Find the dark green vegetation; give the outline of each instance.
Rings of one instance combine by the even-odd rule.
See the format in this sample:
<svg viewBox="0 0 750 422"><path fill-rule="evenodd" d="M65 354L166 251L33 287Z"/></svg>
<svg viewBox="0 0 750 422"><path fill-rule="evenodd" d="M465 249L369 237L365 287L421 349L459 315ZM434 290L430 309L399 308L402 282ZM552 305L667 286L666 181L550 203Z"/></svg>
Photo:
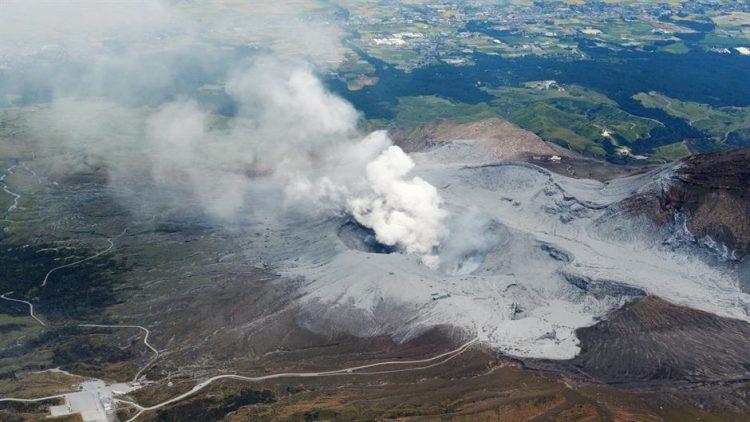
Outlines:
<svg viewBox="0 0 750 422"><path fill-rule="evenodd" d="M104 365L126 361L136 357L135 353L129 348L124 349L113 344L108 336L104 335L79 336L67 339L55 347L52 362L55 366L70 368L76 368L76 373L90 373L92 368L96 368Z"/></svg>
<svg viewBox="0 0 750 422"><path fill-rule="evenodd" d="M257 390L246 384L235 382L225 382L211 389L213 394L202 396L194 397L169 408L159 411L151 420L162 422L167 422L189 420L206 422L220 420L230 413L246 406L261 404L270 404L276 401L274 393L268 389Z"/></svg>
<svg viewBox="0 0 750 422"><path fill-rule="evenodd" d="M49 406L58 405L62 403L62 399L51 399L51 400L29 403L21 403L17 402L3 403L0 409L0 416L4 422L21 422L30 420L23 414L41 414L46 411ZM74 420L73 418L67 419L55 419L55 421L61 420L64 421L68 420L70 421Z"/></svg>
<svg viewBox="0 0 750 422"><path fill-rule="evenodd" d="M138 371L138 362L149 354L138 337L132 335L132 331L98 329L97 330L69 325L70 326L48 326L42 333L35 335L27 329L24 333L29 337L26 341L8 345L0 352L0 362L2 366L0 373L0 380L13 377L20 373L48 368L59 368L80 375L120 381L127 381ZM4 341L5 337L0 337Z"/></svg>
<svg viewBox="0 0 750 422"><path fill-rule="evenodd" d="M632 115L619 108L616 102L596 92L574 85L549 89L527 88L501 88L487 91L498 97L492 103L508 120L549 140L576 151L583 152L602 157L608 155L612 158L619 153L616 147L634 145L639 141L648 138L653 130L662 126L661 122Z"/></svg>
<svg viewBox="0 0 750 422"><path fill-rule="evenodd" d="M570 34L558 37L579 51L579 55L532 55L506 57L475 50L463 64L455 65L439 61L405 71L369 54L350 41L347 46L351 49L341 67L327 75L327 84L363 112L367 127L399 127L408 129L438 118L450 118L460 123L492 117L504 117L546 139L581 152L615 161L634 161L634 156L645 155L654 160L668 160L695 153L749 144L747 130L733 128L722 143L715 140L725 114L732 114L727 107L750 107L750 85L745 82L750 68L750 58L730 50L725 54L709 50L743 45L742 40L730 38L714 31L714 26L690 21L679 21L680 25L689 27L698 32L680 35L680 41L659 42L648 48L616 46L606 39ZM231 115L236 112L236 106L221 89L207 90L202 87L220 83L225 74L213 68L204 68L192 57L175 52L173 60L184 63L172 86L156 89L141 87L123 102L129 105L152 105L179 95L193 95L207 108L218 114ZM52 94L45 80L35 79L34 70L10 69L0 72L0 93L20 98L15 103L22 105L48 101ZM657 107L651 107L632 97L645 92L658 92L668 98L721 112L712 114L705 126L692 125L688 117ZM473 24L466 28L516 44L524 40L521 33ZM255 55L258 50L238 48L220 53L208 51L202 52L216 62L237 60ZM552 80L567 91L567 96L526 87L527 82ZM61 63L58 71L74 80L79 69L74 63ZM105 87L104 96L121 92L117 87ZM19 92L18 79L26 81ZM612 135L602 137L605 128Z"/></svg>
<svg viewBox="0 0 750 422"><path fill-rule="evenodd" d="M657 91L671 98L694 103L730 114L728 107L744 107L750 105L750 85L745 82L750 68L750 58L736 54L723 54L690 48L703 39L696 37L655 51L621 48L616 49L600 46L587 39L573 39L587 56L583 58L526 56L511 58L475 53L471 65L456 66L443 63L424 66L406 73L358 50L375 69L370 75L378 80L377 84L352 91L335 78L329 79L329 85L350 101L378 126L394 126L410 128L437 118L453 118L459 122L478 120L491 116L504 117L546 139L582 152L616 161L633 160L635 155L645 155L658 160L669 160L689 154L749 144L745 131L735 130L728 134L726 142L716 142L715 121L703 126L692 125L685 116L646 106L632 96L645 92ZM565 91L530 88L526 85L534 81L553 81ZM712 114L709 120L722 119L721 115ZM601 136L605 128L611 136Z"/></svg>
<svg viewBox="0 0 750 422"><path fill-rule="evenodd" d="M14 196L0 195L0 294L13 289L15 298L32 301L45 327L30 318L25 304L0 301L0 387L21 383L20 376L56 366L86 376L127 381L152 358L139 330L82 328L79 322L140 324L152 331L151 341L163 354L142 373L157 383L132 395L142 405L156 404L190 390L199 381L219 373L263 374L338 368L394 358L423 358L444 351L456 338L420 336L425 345L396 344L389 338L359 338L309 332L302 325L316 315L297 315L293 306L303 280L280 279L263 245L276 232L273 223L223 231L191 213L153 208L132 216L117 205L110 170L93 156L59 155L44 147L31 154L14 151L28 139L21 122L0 118L0 171L22 164L5 182L22 196L18 207L11 214ZM424 46L423 50L382 48L377 54L352 48L343 64L327 73L328 83L363 111L365 125L409 130L442 118L462 124L499 116L552 142L590 156L620 162L673 160L695 152L746 145L750 137L747 114L750 92L746 82L750 60L734 52L709 52L708 48L745 46L744 40L713 32L713 23L677 20L697 33L654 36L650 24L620 17L613 21L585 15L577 30L590 26L589 34L528 32L534 26L556 31L570 22L519 22L519 28L503 29L491 22L464 29L481 31L487 37L464 39L451 32L444 36L460 47ZM747 415L747 325L676 307L648 298L581 332L584 354L560 372L536 372L491 350L477 348L443 365L412 373L277 380L258 384L219 382L186 399L142 416L143 420L373 420L405 417L528 420L707 420L728 408L727 420ZM209 126L224 131L237 108L221 88L226 70L223 64L255 54L245 47L205 51L199 45L192 51L146 53L136 59L146 65L123 73L90 91L133 108L158 105L176 98L193 97L219 118ZM747 175L726 161L713 162L677 174L685 180L660 198L645 198L643 208L657 219L682 210L695 233L706 235L745 253L750 249L748 194L733 187L750 185ZM84 66L74 63L57 64L54 58L31 67L0 69L0 104L18 106L48 102L54 93L45 79L53 68L58 79L76 81ZM638 166L614 166L572 154L557 164L578 177L606 177ZM55 272L44 289L39 286L49 270L93 255L106 247L106 239L124 229L112 253ZM145 74L158 73L157 54L180 64L166 86L152 86ZM443 32L442 27L392 24L398 15L372 35L387 38L397 31ZM0 421L24 413L45 414L46 406L0 404ZM643 390L617 390L600 382L654 382ZM707 400L697 396L706 381L738 380L736 386L705 387ZM3 390L2 397L20 390L33 397L52 393L21 387ZM3 89L24 80L18 98ZM361 250L373 253L383 245L367 243L367 232ZM315 244L290 241L288 247L315 248ZM149 202L138 185L130 186L139 199ZM625 46L633 33L645 44ZM118 409L121 420L130 419L133 410ZM53 392L73 390L75 385L59 384ZM69 86L58 94L78 93L79 86ZM36 107L6 109L22 115ZM675 382L698 382L678 390ZM350 18L345 8L337 6L342 19ZM121 80L138 81L133 88ZM543 155L536 164L552 161ZM559 2L534 2L543 6Z"/></svg>
<svg viewBox="0 0 750 422"><path fill-rule="evenodd" d="M443 119L448 119L460 123L464 123L498 116L498 111L486 103L471 104L454 102L437 96L417 96L413 97L399 97L395 112L395 117L390 124L405 129L413 129L423 123Z"/></svg>
<svg viewBox="0 0 750 422"><path fill-rule="evenodd" d="M401 97L395 109L395 116L391 124L396 127L409 130L426 122L442 119L463 123L495 117L501 117L548 140L573 150L599 157L622 158L623 152L621 148L633 145L639 141L648 138L653 129L663 126L659 121L634 116L620 109L614 101L596 92L574 85L564 87L554 84L554 88L539 88L546 82L537 82L525 87L503 87L483 90L495 97L491 101L472 104L451 101L435 96Z"/></svg>
<svg viewBox="0 0 750 422"><path fill-rule="evenodd" d="M713 107L709 105L694 102L682 101L667 97L656 92L636 94L633 98L641 102L644 107L662 110L671 116L685 120L693 127L714 138L715 143L719 146L735 147L750 144L750 107Z"/></svg>
<svg viewBox="0 0 750 422"><path fill-rule="evenodd" d="M98 321L104 309L117 303L115 292L119 283L114 275L124 271L124 264L106 256L102 256L53 272L44 288L39 287L48 271L58 266L73 262L95 254L96 251L88 248L76 249L65 248L61 249L45 245L33 247L4 244L0 243L3 253L0 257L0 289L4 292L14 291L12 297L28 300L33 297L37 311L53 321L74 319L83 321L94 320ZM0 312L11 312L15 315L28 315L28 308L22 304L10 304L4 302Z"/></svg>

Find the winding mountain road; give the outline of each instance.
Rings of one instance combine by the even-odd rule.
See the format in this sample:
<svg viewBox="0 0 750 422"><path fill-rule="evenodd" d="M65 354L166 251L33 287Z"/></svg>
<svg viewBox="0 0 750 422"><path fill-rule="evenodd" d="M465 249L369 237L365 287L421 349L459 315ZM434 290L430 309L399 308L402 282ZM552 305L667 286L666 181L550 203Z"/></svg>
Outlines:
<svg viewBox="0 0 750 422"><path fill-rule="evenodd" d="M114 246L114 244L111 238L108 238L109 245L107 248L100 251L95 254L83 259L70 263L56 267L52 269L46 274L40 287L45 287L51 274L58 270L76 265L90 260L110 251Z"/></svg>
<svg viewBox="0 0 750 422"><path fill-rule="evenodd" d="M6 297L14 292L10 291L0 295L0 298L10 301L21 303L28 304L30 317L37 321L37 322L43 326L47 326L44 322L34 314L34 308L32 303L24 300L10 298Z"/></svg>
<svg viewBox="0 0 750 422"><path fill-rule="evenodd" d="M64 398L66 394L59 394L57 395L49 396L37 398L30 399L14 398L0 398L0 403L5 402L10 402L31 403L43 401L60 398Z"/></svg>
<svg viewBox="0 0 750 422"><path fill-rule="evenodd" d="M48 280L51 274L58 270L76 265L88 261L108 252L115 247L112 238L107 238L109 245L107 248L100 251L95 254L80 260L53 268L47 272L40 286L40 287L44 287L48 284ZM14 292L10 291L0 296L1 299L25 304L29 306L29 316L34 319L43 326L47 326L48 325L34 314L34 307L32 303L28 301L6 297ZM147 344L147 346L156 352L154 348ZM126 228L120 236L126 233L127 229ZM146 337L148 337L148 330L146 330ZM145 328L138 326L140 328L145 330Z"/></svg>
<svg viewBox="0 0 750 422"><path fill-rule="evenodd" d="M7 181L5 182L7 175L12 174L17 165L11 165L0 177L0 181L3 185L3 191L13 197L13 203L9 207L6 212L5 221L9 221L9 214L17 209L19 200L21 195L8 189Z"/></svg>
<svg viewBox="0 0 750 422"><path fill-rule="evenodd" d="M159 356L159 352L153 345L148 342L148 338L151 332L146 328L142 326L138 325L116 325L94 324L79 324L79 327L104 328L137 328L145 333L143 340L145 346L151 350L155 354L148 363L139 370L133 378L133 382L137 381L142 373L144 371L149 367L157 360Z"/></svg>
<svg viewBox="0 0 750 422"><path fill-rule="evenodd" d="M284 378L300 378L319 377L341 375L374 375L392 372L411 371L426 369L445 363L461 354L467 350L480 340L476 337L470 341L452 350L430 358L414 360L390 361L376 363L328 371L317 372L285 373L272 374L255 377L250 377L233 374L227 374L215 376L203 381L196 385L189 391L158 404L148 407L144 407L136 403L127 400L117 399L118 403L130 405L139 410L136 414L126 422L131 422L138 418L143 412L155 410L182 400L202 390L214 382L224 379L232 379L241 381L256 382L273 379ZM414 364L433 362L447 357L447 359L437 363L423 367L411 368L391 371L356 373L354 372L364 369L383 366Z"/></svg>

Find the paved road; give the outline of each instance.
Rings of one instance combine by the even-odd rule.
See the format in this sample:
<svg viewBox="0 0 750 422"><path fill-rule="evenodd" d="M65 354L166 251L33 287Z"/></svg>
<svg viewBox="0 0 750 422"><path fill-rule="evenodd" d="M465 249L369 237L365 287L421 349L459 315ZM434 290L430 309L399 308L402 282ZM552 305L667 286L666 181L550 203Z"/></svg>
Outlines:
<svg viewBox="0 0 750 422"><path fill-rule="evenodd" d="M110 251L114 246L112 239L108 237L109 246L105 249L100 251L93 255L83 259L53 268L46 274L40 286L41 287L45 287L51 274L57 270L73 266L95 258ZM29 306L30 316L43 326L48 325L34 314L33 303L23 300L6 297L14 292L10 291L0 296L0 298L7 300L26 304ZM154 351L157 351L149 345L146 345ZM127 229L123 230L124 235Z"/></svg>
<svg viewBox="0 0 750 422"><path fill-rule="evenodd" d="M9 190L7 184L5 181L6 176L13 173L13 171L17 165L13 165L7 169L0 177L0 181L3 185L3 190L14 198L13 202L7 210L6 215L5 221L9 221L9 215L17 208L19 200L21 196L20 194L14 192Z"/></svg>
<svg viewBox="0 0 750 422"><path fill-rule="evenodd" d="M52 273L58 270L76 265L95 258L101 255L110 251L114 246L112 239L108 238L109 245L105 250L100 251L93 255L75 262L70 263L56 267L52 269L46 274L40 287L43 287L47 285L49 277Z"/></svg>
<svg viewBox="0 0 750 422"><path fill-rule="evenodd" d="M33 304L27 301L16 299L10 298L6 296L9 295L13 293L12 291L6 293L2 295L0 295L0 298L10 301L16 302L23 303L29 306L29 312L30 316L43 326L47 325L39 318L34 314L34 311Z"/></svg>
<svg viewBox="0 0 750 422"><path fill-rule="evenodd" d="M52 273L60 269L70 267L95 258L110 251L114 246L112 239L108 237L109 246L105 249L100 251L93 255L86 258L51 269L45 276L40 286L40 287L44 287L47 285L49 277ZM14 292L10 291L0 296L0 298L7 300L26 304L29 306L30 316L43 326L48 325L34 314L33 303L23 300L6 297ZM150 345L146 341L146 345L153 351L158 354L155 348ZM140 328L146 331L146 340L148 336L148 330L139 326L136 328ZM127 231L126 227L118 237L123 236Z"/></svg>
<svg viewBox="0 0 750 422"><path fill-rule="evenodd" d="M79 324L80 327L108 328L135 328L139 329L145 333L143 340L145 346L151 350L154 354L151 360L137 372L133 379L133 382L137 381L143 371L149 367L158 359L159 355L159 351L148 342L148 338L151 332L146 328L142 326L138 325L115 325L93 324Z"/></svg>
<svg viewBox="0 0 750 422"><path fill-rule="evenodd" d="M116 398L112 399L120 404L134 407L138 412L126 422L132 422L145 412L155 410L182 400L197 393L216 381L224 379L232 379L251 382L258 382L266 380L282 378L304 378L343 375L372 375L399 372L423 370L444 364L463 353L480 340L476 338L452 350L426 359L388 361L328 371L272 374L255 377L250 377L234 374L227 374L215 376L198 383L191 390L156 405L145 407L130 401ZM134 382L143 370L152 364L159 357L159 352L148 341L149 330L144 327L135 325L79 324L83 327L114 328L137 328L145 332L144 344L155 353L154 357L135 377ZM386 366L416 364L435 362L425 366L374 372L355 372L365 369ZM0 402L17 402L28 403L37 402L59 398L64 398L66 394L56 395L30 399L14 398L0 398Z"/></svg>
<svg viewBox="0 0 750 422"><path fill-rule="evenodd" d="M61 394L57 395L43 397L30 399L14 398L0 398L0 402L13 402L30 403L37 402L54 399L60 398L64 398L66 394Z"/></svg>
<svg viewBox="0 0 750 422"><path fill-rule="evenodd" d="M158 404L148 407L141 406L136 403L119 399L116 401L135 407L139 412L126 422L134 421L144 412L158 409L168 405L182 400L202 390L212 383L219 380L226 379L233 379L242 381L257 382L272 379L298 377L315 377L339 375L369 375L387 373L385 372L376 372L354 373L359 370L383 366L425 363L432 362L447 357L444 361L424 367L412 368L386 372L395 372L411 370L419 370L424 369L442 364L454 358L467 350L474 344L478 342L478 337L455 349L433 357L424 359L414 360L388 361L330 371L298 373L283 373L273 374L256 377L249 377L233 374L228 374L216 376L203 381L195 386L189 391Z"/></svg>

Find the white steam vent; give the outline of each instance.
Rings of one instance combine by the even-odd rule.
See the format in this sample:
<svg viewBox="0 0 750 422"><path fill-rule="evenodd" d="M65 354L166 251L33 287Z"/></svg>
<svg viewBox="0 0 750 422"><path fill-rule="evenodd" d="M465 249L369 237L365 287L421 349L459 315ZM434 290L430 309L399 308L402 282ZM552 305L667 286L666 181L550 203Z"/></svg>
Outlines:
<svg viewBox="0 0 750 422"><path fill-rule="evenodd" d="M398 246L407 252L421 255L424 264L435 269L440 262L435 252L446 232L445 220L448 213L441 207L442 201L435 187L417 176L407 180L407 175L415 165L412 159L398 146L390 146L366 166L366 176L372 191L368 194L348 200L351 213L358 222L374 231L378 242L390 246Z"/></svg>

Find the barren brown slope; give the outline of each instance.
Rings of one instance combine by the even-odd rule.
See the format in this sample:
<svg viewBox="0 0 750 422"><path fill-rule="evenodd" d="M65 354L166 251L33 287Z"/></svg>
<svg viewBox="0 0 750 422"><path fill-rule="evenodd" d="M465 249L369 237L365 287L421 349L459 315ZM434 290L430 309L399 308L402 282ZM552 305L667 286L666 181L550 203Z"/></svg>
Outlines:
<svg viewBox="0 0 750 422"><path fill-rule="evenodd" d="M677 168L667 189L655 195L647 195L634 198L625 204L632 212L648 216L658 224L667 224L675 213L684 213L688 228L695 237L700 238L707 236L733 250L740 261L750 253L750 147L733 150L692 156L681 160L681 166ZM750 266L746 270L750 274Z"/></svg>
<svg viewBox="0 0 750 422"><path fill-rule="evenodd" d="M269 380L254 384L235 381L222 381L193 396L154 412L143 414L142 420L179 421L183 420L278 421L328 420L332 421L371 420L478 420L497 421L544 420L570 421L575 420L607 421L612 420L711 420L714 415L723 415L723 409L701 409L695 404L669 392L625 390L551 372L526 369L516 361L497 354L485 347L477 347L443 364L418 371L296 379L292 378ZM422 357L450 348L455 339L450 330L435 329L411 341L398 344L387 338L360 339L340 338L324 344L280 350L266 355L260 368L296 367L301 360L311 359L323 367L339 367L350 362L366 362L374 360ZM190 389L196 382L192 378L175 377L173 387L164 386L167 380L134 394L141 403L158 402ZM742 413L731 413L713 420L742 420Z"/></svg>
<svg viewBox="0 0 750 422"><path fill-rule="evenodd" d="M736 150L687 157L682 161L683 165L676 173L677 181L665 195L665 204L667 208L678 208L684 211L688 218L688 223L692 233L699 237L708 235L735 250L742 256L746 256L750 251L750 147Z"/></svg>
<svg viewBox="0 0 750 422"><path fill-rule="evenodd" d="M578 178L588 178L598 180L607 180L620 176L638 173L648 170L651 166L640 166L618 165L586 157L544 140L535 134L520 128L509 122L499 118L493 118L469 123L456 123L449 120L441 120L429 123L408 131L397 129L390 132L395 143L408 152L423 151L454 140L482 140L487 142L487 156L496 161L523 161L538 165L562 175ZM559 160L552 160L553 155L561 158Z"/></svg>
<svg viewBox="0 0 750 422"><path fill-rule="evenodd" d="M561 147L546 142L536 135L499 118L492 118L475 122L458 124L448 120L441 120L426 124L410 131L394 130L392 135L396 143L408 152L421 151L454 140L484 140L493 141L491 145L491 151L495 159L519 159L530 154L543 156L560 155L566 155L570 153Z"/></svg>
<svg viewBox="0 0 750 422"><path fill-rule="evenodd" d="M598 380L610 383L669 381L711 382L745 381L750 380L750 324L743 321L720 317L709 313L672 304L654 296L649 296L631 303L612 313L608 319L590 327L578 329L577 334L581 342L581 353L571 362L575 367Z"/></svg>

